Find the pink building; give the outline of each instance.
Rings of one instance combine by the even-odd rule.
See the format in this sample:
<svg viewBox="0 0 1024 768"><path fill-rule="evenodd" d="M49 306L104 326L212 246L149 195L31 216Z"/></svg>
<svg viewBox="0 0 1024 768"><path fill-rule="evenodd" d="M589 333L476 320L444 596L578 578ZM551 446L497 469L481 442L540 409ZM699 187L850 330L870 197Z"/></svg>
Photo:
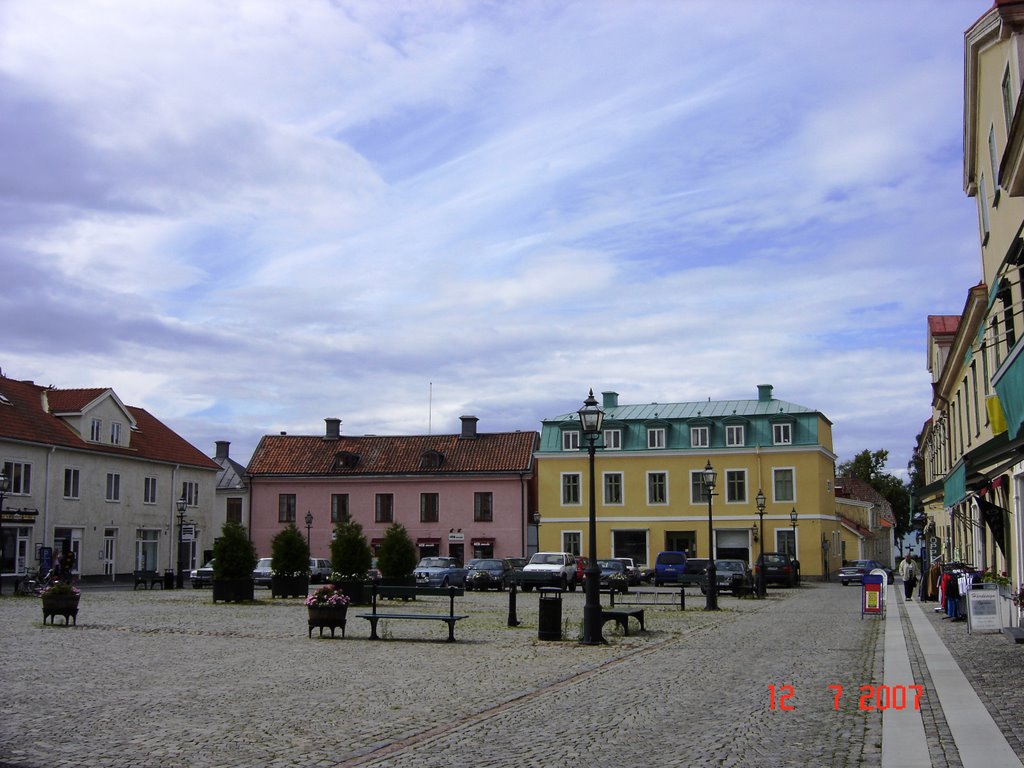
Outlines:
<svg viewBox="0 0 1024 768"><path fill-rule="evenodd" d="M521 556L526 551L528 530L536 509L533 455L540 437L534 432L478 433L475 416L462 416L462 433L449 435L348 437L340 434L340 419L327 418L323 436L266 435L260 440L247 469L251 496L251 536L260 556L269 556L271 538L291 521L304 530L308 520L312 556L328 557L335 524L349 517L360 524L374 549L392 522L403 524L422 555L452 555L464 562L472 558Z"/></svg>

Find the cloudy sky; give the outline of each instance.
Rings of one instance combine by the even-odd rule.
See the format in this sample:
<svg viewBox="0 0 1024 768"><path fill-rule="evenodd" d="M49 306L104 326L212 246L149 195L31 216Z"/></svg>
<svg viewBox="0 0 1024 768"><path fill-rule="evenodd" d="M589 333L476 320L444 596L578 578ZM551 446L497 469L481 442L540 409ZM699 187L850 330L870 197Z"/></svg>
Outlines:
<svg viewBox="0 0 1024 768"><path fill-rule="evenodd" d="M925 345L927 314L958 314L980 271L976 207L962 189L963 31L992 5L988 0L653 2L432 2L0 0L0 365L5 375L63 387L110 386L125 402L146 408L208 454L220 438L244 464L262 433L322 433L325 417L341 417L345 434L454 433L463 414L478 415L480 431L540 429L540 420L579 408L589 389L619 391L622 404L755 398L757 384L774 384L776 397L818 409L834 422L835 449L842 461L864 448L890 450L890 471L902 471L931 404Z"/></svg>

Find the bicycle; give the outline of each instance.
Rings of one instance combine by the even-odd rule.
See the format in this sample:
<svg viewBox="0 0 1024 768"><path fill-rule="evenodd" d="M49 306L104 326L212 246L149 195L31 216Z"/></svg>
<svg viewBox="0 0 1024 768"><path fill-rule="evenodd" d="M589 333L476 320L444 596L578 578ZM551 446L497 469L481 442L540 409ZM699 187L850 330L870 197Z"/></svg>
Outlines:
<svg viewBox="0 0 1024 768"><path fill-rule="evenodd" d="M38 596L55 582L50 573L41 579L39 579L37 570L29 570L16 582L15 591L15 595L26 596Z"/></svg>

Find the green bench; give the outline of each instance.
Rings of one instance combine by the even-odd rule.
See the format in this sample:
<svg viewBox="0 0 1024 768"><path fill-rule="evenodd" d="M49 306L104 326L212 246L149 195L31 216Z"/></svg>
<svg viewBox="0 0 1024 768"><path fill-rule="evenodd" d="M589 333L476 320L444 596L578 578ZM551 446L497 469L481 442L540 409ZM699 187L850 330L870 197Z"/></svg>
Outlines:
<svg viewBox="0 0 1024 768"><path fill-rule="evenodd" d="M372 595L371 612L356 615L370 622L371 628L370 640L380 640L377 631L377 623L382 620L414 620L441 621L447 624L449 631L448 642L455 642L454 630L457 622L468 617L468 615L455 614L455 597L461 597L464 593L463 589L458 587L381 586L374 583ZM449 598L449 613L404 613L384 612L378 611L378 599L392 599L413 600L422 596L440 596Z"/></svg>

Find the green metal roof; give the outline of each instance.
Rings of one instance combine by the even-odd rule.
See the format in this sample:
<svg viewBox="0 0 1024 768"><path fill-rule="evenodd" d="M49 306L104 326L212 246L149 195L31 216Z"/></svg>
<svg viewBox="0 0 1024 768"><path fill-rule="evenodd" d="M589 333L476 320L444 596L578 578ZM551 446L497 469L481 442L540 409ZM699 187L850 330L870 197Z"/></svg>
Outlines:
<svg viewBox="0 0 1024 768"><path fill-rule="evenodd" d="M699 418L723 418L735 415L743 417L818 413L815 409L776 399L764 400L751 399L747 400L732 400L673 403L659 403L624 405L603 408L606 420L619 421L645 421L661 419L666 420L687 420ZM576 411L543 420L547 422L579 421Z"/></svg>

